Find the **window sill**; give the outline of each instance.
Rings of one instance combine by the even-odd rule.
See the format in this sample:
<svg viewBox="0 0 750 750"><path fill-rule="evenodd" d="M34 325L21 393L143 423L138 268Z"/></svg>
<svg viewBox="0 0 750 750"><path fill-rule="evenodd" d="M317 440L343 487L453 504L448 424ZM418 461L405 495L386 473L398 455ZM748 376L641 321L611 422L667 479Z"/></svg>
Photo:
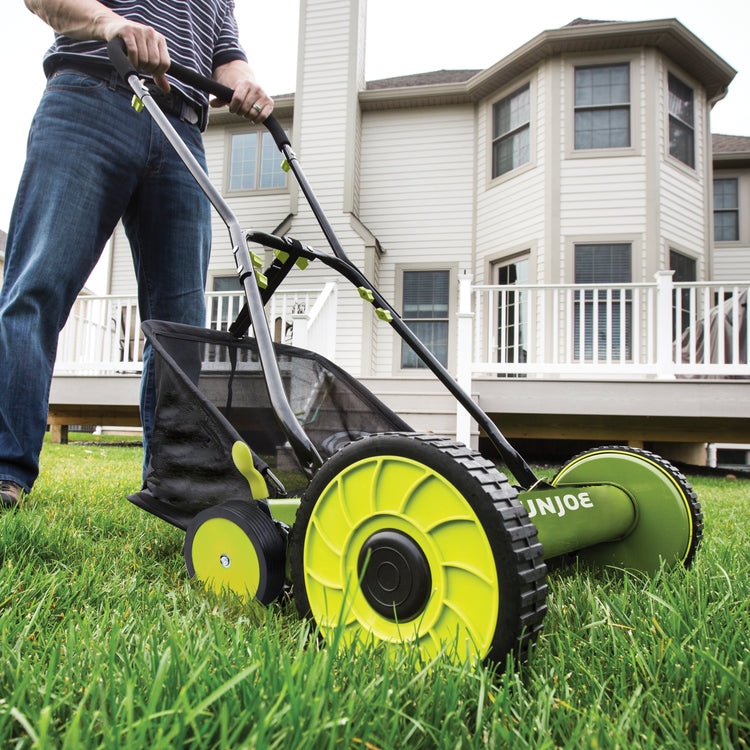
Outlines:
<svg viewBox="0 0 750 750"><path fill-rule="evenodd" d="M491 189L504 184L533 170L536 168L536 163L532 161L528 162L500 175L496 177L490 177L488 182L487 189Z"/></svg>
<svg viewBox="0 0 750 750"><path fill-rule="evenodd" d="M287 186L280 188L255 189L237 190L227 190L223 191L223 196L226 198L242 198L256 196L278 195L289 194L289 190Z"/></svg>
<svg viewBox="0 0 750 750"><path fill-rule="evenodd" d="M636 147L628 147L626 148L603 148L579 149L569 150L566 154L566 158L571 160L580 159L611 158L634 157L641 156L641 152Z"/></svg>
<svg viewBox="0 0 750 750"><path fill-rule="evenodd" d="M714 247L720 249L732 249L737 248L739 249L747 247L748 243L741 241L743 240L714 240Z"/></svg>
<svg viewBox="0 0 750 750"><path fill-rule="evenodd" d="M668 153L666 153L665 162L684 173L687 176L691 177L697 181L699 178L697 168L686 163Z"/></svg>

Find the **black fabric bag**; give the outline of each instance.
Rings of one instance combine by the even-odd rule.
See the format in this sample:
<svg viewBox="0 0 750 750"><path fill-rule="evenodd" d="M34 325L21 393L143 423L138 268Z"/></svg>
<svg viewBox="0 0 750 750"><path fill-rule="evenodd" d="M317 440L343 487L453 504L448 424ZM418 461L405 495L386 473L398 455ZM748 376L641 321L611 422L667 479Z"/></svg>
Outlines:
<svg viewBox="0 0 750 750"><path fill-rule="evenodd" d="M232 462L232 447L236 441L244 441L251 449L256 469L264 476L270 467L257 454L276 457L295 464L270 404L254 338L238 339L226 332L152 320L143 323L143 331L155 351L156 406L150 458L143 489L128 498L132 503L185 530L194 516L204 509L230 500L251 499L248 482ZM276 354L289 402L301 425L324 459L352 440L369 434L392 431L411 431L410 427L366 388L338 366L314 352L275 343ZM299 469L300 486L307 481Z"/></svg>

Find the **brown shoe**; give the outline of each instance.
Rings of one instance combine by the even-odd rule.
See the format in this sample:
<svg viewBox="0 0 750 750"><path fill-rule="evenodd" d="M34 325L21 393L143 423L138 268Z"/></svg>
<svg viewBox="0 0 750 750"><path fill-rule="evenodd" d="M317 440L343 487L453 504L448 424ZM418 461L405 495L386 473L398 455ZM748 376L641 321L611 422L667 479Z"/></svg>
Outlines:
<svg viewBox="0 0 750 750"><path fill-rule="evenodd" d="M6 480L0 480L0 508L12 508L17 507L21 499L25 494L23 487L14 481Z"/></svg>

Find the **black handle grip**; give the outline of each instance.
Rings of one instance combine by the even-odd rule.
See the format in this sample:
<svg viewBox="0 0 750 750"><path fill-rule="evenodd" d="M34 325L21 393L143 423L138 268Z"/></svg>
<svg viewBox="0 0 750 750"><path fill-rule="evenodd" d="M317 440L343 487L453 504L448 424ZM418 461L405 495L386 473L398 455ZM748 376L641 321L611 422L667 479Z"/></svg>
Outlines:
<svg viewBox="0 0 750 750"><path fill-rule="evenodd" d="M230 102L233 96L233 90L182 65L172 62L168 71L170 75L193 88L215 96L222 101ZM126 46L124 40L116 36L107 45L108 54L113 65L125 81L129 76L138 73L131 64L126 54ZM291 146L288 136L276 118L271 114L263 123L272 136L279 150L283 150L284 146Z"/></svg>
<svg viewBox="0 0 750 750"><path fill-rule="evenodd" d="M126 45L123 39L119 37L115 37L107 43L107 50L110 60L117 71L124 81L127 81L129 76L133 75L137 75L137 72L128 59Z"/></svg>

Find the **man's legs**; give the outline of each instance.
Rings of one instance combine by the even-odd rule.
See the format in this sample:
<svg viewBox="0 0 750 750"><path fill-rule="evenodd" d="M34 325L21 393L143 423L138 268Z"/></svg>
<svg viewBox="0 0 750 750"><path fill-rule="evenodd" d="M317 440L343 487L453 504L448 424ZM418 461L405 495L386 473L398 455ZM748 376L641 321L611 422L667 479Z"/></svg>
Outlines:
<svg viewBox="0 0 750 750"><path fill-rule="evenodd" d="M49 391L59 335L75 299L89 275L133 191L144 149L138 145L145 137L134 132L142 121L130 107L126 93L112 91L104 82L82 75L62 72L51 79L34 120L29 138L26 164L19 188L7 240L4 281L0 297L0 480L16 482L29 491L37 476L39 455L46 426Z"/></svg>

